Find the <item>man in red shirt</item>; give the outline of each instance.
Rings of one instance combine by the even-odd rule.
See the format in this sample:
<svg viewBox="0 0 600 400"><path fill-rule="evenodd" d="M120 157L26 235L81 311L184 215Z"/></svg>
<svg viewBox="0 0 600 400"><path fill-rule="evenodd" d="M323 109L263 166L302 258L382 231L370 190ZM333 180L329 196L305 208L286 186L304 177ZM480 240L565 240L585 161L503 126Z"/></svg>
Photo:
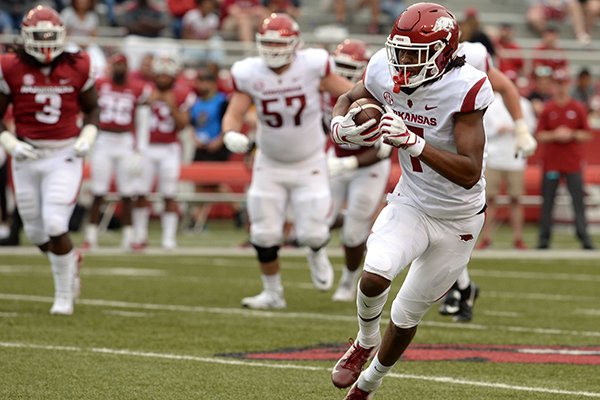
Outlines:
<svg viewBox="0 0 600 400"><path fill-rule="evenodd" d="M54 314L70 315L79 292L78 255L69 237L68 224L76 202L83 173L83 158L93 145L97 132L99 113L93 75L89 56L85 52L71 53L65 52L65 26L56 11L44 6L36 6L25 15L21 29L24 44L15 53L2 55L0 59L0 121L4 115L9 103L13 103L16 137L6 130L4 124L0 122L0 143L13 158L12 168L16 201L28 239L48 256L52 268L55 290L54 302L50 311ZM80 112L83 113L83 128L80 124Z"/></svg>
<svg viewBox="0 0 600 400"><path fill-rule="evenodd" d="M583 182L582 173L583 151L582 143L592 139L592 134L588 125L586 106L570 97L569 76L565 70L558 70L553 73L554 87L554 93L552 99L548 101L539 117L537 132L538 141L543 144L542 149L543 176L542 187L543 200L539 230L539 249L545 249L549 248L552 225L552 214L556 192L560 181L560 177L564 175L572 200L575 217L576 234L584 249L594 249L587 231L587 224L585 216Z"/></svg>

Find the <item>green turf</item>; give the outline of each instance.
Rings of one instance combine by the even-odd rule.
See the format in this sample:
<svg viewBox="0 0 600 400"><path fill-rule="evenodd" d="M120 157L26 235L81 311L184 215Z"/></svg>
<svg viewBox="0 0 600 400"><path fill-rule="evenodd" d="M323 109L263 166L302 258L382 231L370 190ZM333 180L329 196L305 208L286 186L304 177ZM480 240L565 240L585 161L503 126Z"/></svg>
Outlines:
<svg viewBox="0 0 600 400"><path fill-rule="evenodd" d="M356 333L355 305L330 302L331 293L320 293L311 288L308 268L303 258L283 257L283 275L289 309L271 313L242 311L239 307L241 297L258 293L260 284L254 257L213 257L124 255L104 256L89 254L84 261L82 298L73 317L53 317L48 314L52 292L51 274L45 258L32 252L31 257L0 254L0 399L322 399L342 399L345 393L332 387L329 376L332 361L247 361L254 364L220 364L221 360L238 362L222 354L301 347L344 342ZM455 325L432 309L417 333L415 343L600 346L600 260L494 260L474 259L470 266L473 278L482 288L473 324ZM591 393L600 398L600 366L557 364L500 364L484 362L400 362L392 371L405 377L389 376L377 394L376 399L577 399L591 396L537 392L535 388ZM246 234L215 224L204 235L180 235L180 244L225 245L242 242ZM558 239L564 248L578 247L568 234ZM430 380L436 377L453 378L467 383L446 383ZM103 243L117 244L118 235L102 237ZM511 242L508 234L500 231L501 247ZM342 260L334 257L338 277ZM513 388L490 387L491 383L508 385ZM396 291L401 279L393 284ZM530 389L518 391L515 386Z"/></svg>

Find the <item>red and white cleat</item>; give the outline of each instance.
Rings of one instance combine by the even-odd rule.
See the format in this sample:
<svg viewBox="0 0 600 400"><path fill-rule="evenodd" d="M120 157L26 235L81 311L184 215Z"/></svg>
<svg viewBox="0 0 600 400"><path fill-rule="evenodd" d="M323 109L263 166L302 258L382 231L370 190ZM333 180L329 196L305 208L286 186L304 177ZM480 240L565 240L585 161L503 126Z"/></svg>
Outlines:
<svg viewBox="0 0 600 400"><path fill-rule="evenodd" d="M358 388L358 384L354 384L344 399L345 400L371 400L374 395L372 391L371 393L361 390L363 389Z"/></svg>
<svg viewBox="0 0 600 400"><path fill-rule="evenodd" d="M346 388L354 384L358 379L365 365L375 354L377 350L377 346L368 348L361 347L358 341L351 341L351 344L349 348L336 364L333 369L331 378L334 385L339 388Z"/></svg>

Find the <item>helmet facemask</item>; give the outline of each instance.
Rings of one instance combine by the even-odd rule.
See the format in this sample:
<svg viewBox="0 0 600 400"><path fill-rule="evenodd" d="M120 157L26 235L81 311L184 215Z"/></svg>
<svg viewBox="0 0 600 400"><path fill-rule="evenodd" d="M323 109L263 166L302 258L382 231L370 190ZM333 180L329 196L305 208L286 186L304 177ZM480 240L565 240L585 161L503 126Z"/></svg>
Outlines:
<svg viewBox="0 0 600 400"><path fill-rule="evenodd" d="M267 31L263 34L257 33L256 38L257 49L259 54L270 68L279 68L289 64L293 61L297 47L299 46L300 41L297 36L282 36L276 31Z"/></svg>
<svg viewBox="0 0 600 400"><path fill-rule="evenodd" d="M358 82L362 77L364 73L367 63L362 61L358 61L354 60L351 56L341 54L333 57L335 64L335 71L337 74L346 78L353 82Z"/></svg>
<svg viewBox="0 0 600 400"><path fill-rule="evenodd" d="M38 61L45 64L50 63L64 51L66 32L64 26L56 25L49 21L39 21L36 26L22 26L21 33L23 39L25 52L33 57Z"/></svg>
<svg viewBox="0 0 600 400"><path fill-rule="evenodd" d="M438 64L438 58L444 51L447 41L439 40L428 43L411 43L409 38L405 36L395 36L392 38L388 37L385 44L390 72L394 80L394 83L402 87L413 88L417 87L425 82L438 78L444 71ZM404 52L409 52L417 62L407 64L403 59ZM419 72L413 71L420 68Z"/></svg>

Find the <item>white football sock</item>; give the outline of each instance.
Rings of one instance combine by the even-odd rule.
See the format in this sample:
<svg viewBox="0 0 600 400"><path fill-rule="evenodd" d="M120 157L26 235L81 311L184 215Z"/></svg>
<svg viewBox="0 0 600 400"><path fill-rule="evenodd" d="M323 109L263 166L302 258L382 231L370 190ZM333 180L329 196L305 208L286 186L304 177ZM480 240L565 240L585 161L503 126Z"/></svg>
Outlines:
<svg viewBox="0 0 600 400"><path fill-rule="evenodd" d="M165 247L174 247L176 242L176 236L178 221L178 214L174 212L166 212L161 215L162 233L162 245Z"/></svg>
<svg viewBox="0 0 600 400"><path fill-rule="evenodd" d="M132 218L134 233L134 239L135 243L141 244L147 242L149 211L147 207L142 207L140 208L134 208L132 211Z"/></svg>
<svg viewBox="0 0 600 400"><path fill-rule="evenodd" d="M98 238L98 226L90 223L86 226L85 235L85 240L92 246L97 246Z"/></svg>
<svg viewBox="0 0 600 400"><path fill-rule="evenodd" d="M377 355L376 355L369 366L360 376L357 384L358 388L365 391L370 393L376 390L380 386L383 379L387 373L391 370L392 366L383 366L380 362Z"/></svg>
<svg viewBox="0 0 600 400"><path fill-rule="evenodd" d="M360 267L354 271L350 271L345 265L342 271L342 275L340 279L339 286L344 286L350 288L354 288L357 284L357 280L361 271Z"/></svg>
<svg viewBox="0 0 600 400"><path fill-rule="evenodd" d="M459 276L456 282L459 289L459 290L463 290L469 287L471 281L470 278L467 267L465 267Z"/></svg>
<svg viewBox="0 0 600 400"><path fill-rule="evenodd" d="M72 300L73 294L73 286L72 286L77 260L74 249L68 253L63 255L59 255L49 252L47 254L51 264L54 281L55 291L55 298L59 298Z"/></svg>
<svg viewBox="0 0 600 400"><path fill-rule="evenodd" d="M273 275L260 275L263 283L263 288L265 291L275 293L282 296L284 290L283 289L282 281L280 273L277 273Z"/></svg>
<svg viewBox="0 0 600 400"><path fill-rule="evenodd" d="M376 297L368 297L362 293L359 285L357 293L357 313L359 325L359 332L357 336L357 340L362 347L369 348L379 345L381 341L380 326L381 315L389 294L390 287Z"/></svg>
<svg viewBox="0 0 600 400"><path fill-rule="evenodd" d="M134 237L133 232L134 234L133 229L131 225L127 225L122 228L122 236L121 247L125 249L126 249L130 248L133 242Z"/></svg>

